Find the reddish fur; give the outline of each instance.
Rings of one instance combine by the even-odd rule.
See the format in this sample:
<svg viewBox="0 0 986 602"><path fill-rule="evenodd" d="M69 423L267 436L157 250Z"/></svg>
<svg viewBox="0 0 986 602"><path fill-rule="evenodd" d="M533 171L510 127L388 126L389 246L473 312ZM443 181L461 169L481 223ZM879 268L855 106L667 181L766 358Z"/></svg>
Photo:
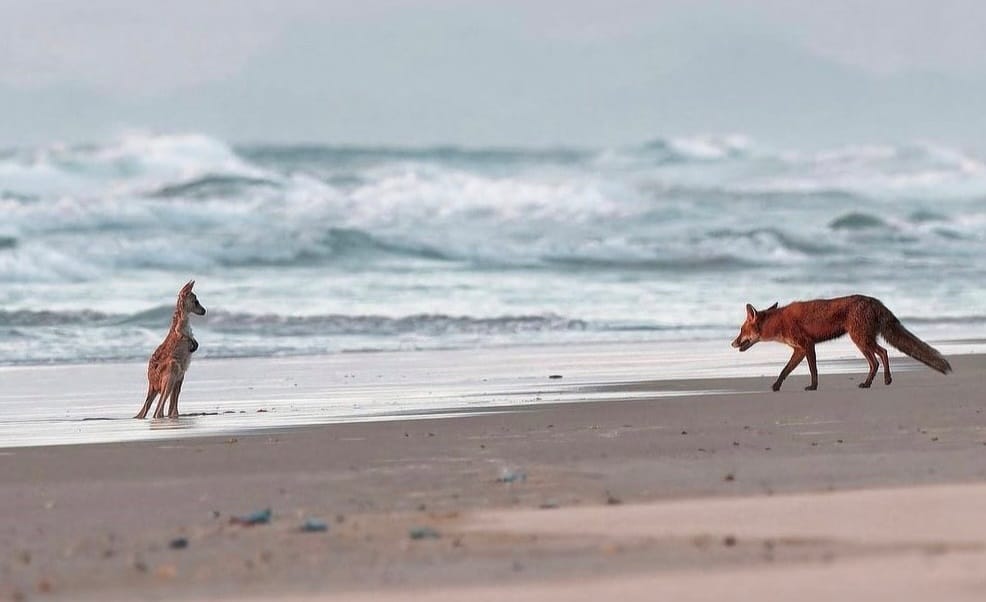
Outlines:
<svg viewBox="0 0 986 602"><path fill-rule="evenodd" d="M795 302L780 308L775 305L761 312L747 304L747 318L732 345L744 351L759 341L772 341L785 343L794 349L792 356L771 388L777 392L786 377L803 359L807 358L812 382L805 390L817 389L817 374L815 345L848 334L863 354L869 365L868 377L859 386L866 389L871 385L881 361L884 367L885 384L889 385L892 381L887 351L877 343L877 335L882 336L891 345L910 356L943 373L951 372L951 367L939 352L919 339L902 326L897 318L877 299L861 295L854 295L840 298Z"/></svg>
<svg viewBox="0 0 986 602"><path fill-rule="evenodd" d="M163 417L164 404L168 399L169 405L168 417L178 417L178 401L185 373L189 365L192 353L199 347L192 335L188 323L188 312L203 315L206 310L199 303L192 290L195 281L191 281L180 290L168 335L151 356L148 365L148 389L145 402L135 418L144 419L155 397L160 396L153 417L158 418Z"/></svg>

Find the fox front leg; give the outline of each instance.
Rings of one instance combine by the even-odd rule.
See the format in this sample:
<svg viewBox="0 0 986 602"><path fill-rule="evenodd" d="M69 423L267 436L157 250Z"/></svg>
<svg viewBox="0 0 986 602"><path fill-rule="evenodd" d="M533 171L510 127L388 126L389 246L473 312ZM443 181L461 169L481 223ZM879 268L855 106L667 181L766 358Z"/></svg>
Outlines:
<svg viewBox="0 0 986 602"><path fill-rule="evenodd" d="M772 390L775 392L779 391L783 382L793 369L797 367L805 357L805 351L799 348L795 348L789 361L785 367L782 370L777 379L772 386Z"/></svg>
<svg viewBox="0 0 986 602"><path fill-rule="evenodd" d="M818 375L817 371L815 349L814 345L810 345L806 348L805 353L807 359L810 372L811 381L809 386L805 387L805 391L813 391L817 389L818 385Z"/></svg>

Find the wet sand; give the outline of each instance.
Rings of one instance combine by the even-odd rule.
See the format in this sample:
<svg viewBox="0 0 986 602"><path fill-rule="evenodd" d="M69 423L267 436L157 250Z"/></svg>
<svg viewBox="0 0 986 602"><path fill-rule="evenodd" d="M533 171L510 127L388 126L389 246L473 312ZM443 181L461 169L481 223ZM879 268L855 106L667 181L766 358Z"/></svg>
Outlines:
<svg viewBox="0 0 986 602"><path fill-rule="evenodd" d="M860 373L837 373L822 366L821 391L802 392L804 375L793 375L781 393L769 393L771 377L568 383L589 401L506 407L467 408L457 417L332 424L188 438L178 431L154 440L0 449L0 599L404 599L592 599L615 594L631 600L740 598L798 599L981 599L986 593L986 537L980 516L986 491L986 416L982 399L986 355L950 356L956 373L947 377L896 360L895 384L859 391ZM230 524L230 517L271 507L271 523L252 527ZM309 516L326 522L329 532L303 533L298 528Z"/></svg>

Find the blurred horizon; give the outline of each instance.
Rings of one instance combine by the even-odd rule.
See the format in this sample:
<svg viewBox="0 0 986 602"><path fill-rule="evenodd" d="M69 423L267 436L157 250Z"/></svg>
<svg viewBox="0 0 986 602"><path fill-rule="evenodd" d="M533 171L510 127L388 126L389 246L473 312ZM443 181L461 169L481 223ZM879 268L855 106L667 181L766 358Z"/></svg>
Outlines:
<svg viewBox="0 0 986 602"><path fill-rule="evenodd" d="M895 3L882 0L867 3L748 0L732 2L637 1L513 2L437 0L418 1L376 0L358 4L293 0L273 6L257 0L198 3L183 0L167 5L135 5L118 0L99 0L81 5L56 2L8 3L0 29L0 114L6 115L0 148L40 147L51 143L106 142L130 131L202 133L235 144L316 145L409 148L448 146L471 148L613 148L660 138L738 133L777 147L814 149L852 144L929 141L983 151L986 122L978 117L986 101L986 5L965 1Z"/></svg>

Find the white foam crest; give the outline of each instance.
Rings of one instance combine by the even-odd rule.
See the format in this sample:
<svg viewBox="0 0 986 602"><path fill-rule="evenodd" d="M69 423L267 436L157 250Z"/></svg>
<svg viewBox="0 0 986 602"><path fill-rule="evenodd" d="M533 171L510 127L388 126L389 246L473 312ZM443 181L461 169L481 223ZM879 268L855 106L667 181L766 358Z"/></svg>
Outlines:
<svg viewBox="0 0 986 602"><path fill-rule="evenodd" d="M777 173L758 174L735 183L735 189L745 192L800 193L812 193L837 190L875 198L909 196L922 196L945 199L965 198L986 194L986 165L975 157L949 147L922 143L914 145L898 146L881 145L851 146L814 153L785 153L784 163L778 166Z"/></svg>
<svg viewBox="0 0 986 602"><path fill-rule="evenodd" d="M886 161L898 157L899 148L888 145L854 145L833 149L823 150L812 154L788 153L786 157L796 163L830 166L844 167L848 165L864 165L879 161Z"/></svg>
<svg viewBox="0 0 986 602"><path fill-rule="evenodd" d="M682 249L683 255L695 254L697 250L706 255L722 254L726 248L730 256L738 260L755 264L789 265L800 264L817 260L816 255L811 255L793 245L787 243L775 233L766 230L746 233L736 233L732 236L703 239Z"/></svg>
<svg viewBox="0 0 986 602"><path fill-rule="evenodd" d="M259 224L264 218L255 211L264 204L261 199L246 199L235 202L216 200L193 202L145 199L138 200L128 197L117 198L110 196L89 199L64 196L49 201L39 202L22 202L14 200L0 200L0 209L6 218L4 229L17 238L35 235L73 234L91 236L93 241L114 238L114 232L125 237L128 233L150 230L170 231L180 238L189 228L199 229L231 222L242 223L251 220Z"/></svg>
<svg viewBox="0 0 986 602"><path fill-rule="evenodd" d="M702 135L687 137L672 138L668 142L669 147L677 153L687 158L699 160L719 160L745 154L754 148L753 141L746 136L738 134L727 134L725 135Z"/></svg>
<svg viewBox="0 0 986 602"><path fill-rule="evenodd" d="M53 283L74 282L91 280L99 276L100 272L97 268L82 258L64 250L57 250L41 244L6 250L0 254L0 282L11 283L23 283L36 282Z"/></svg>
<svg viewBox="0 0 986 602"><path fill-rule="evenodd" d="M171 199L141 199L102 197L89 200L64 197L52 201L38 202L0 201L0 209L6 217L2 234L15 240L12 248L0 249L0 281L75 281L115 275L122 269L165 269L214 267L241 253L273 260L284 256L284 250L298 238L297 233L277 221L277 208L269 206L265 199L183 201Z"/></svg>
<svg viewBox="0 0 986 602"><path fill-rule="evenodd" d="M956 149L932 143L924 143L922 147L929 157L939 163L954 166L955 169L963 173L974 175L983 175L986 171L986 165L983 161L961 151Z"/></svg>
<svg viewBox="0 0 986 602"><path fill-rule="evenodd" d="M351 192L352 208L357 219L365 223L406 219L449 219L455 216L469 217L473 219L505 222L534 219L548 219L560 222L579 222L600 218L626 216L627 207L604 192L603 182L583 176L548 178L489 177L463 171L423 166L404 165L396 169L389 167L376 170L368 174L369 183Z"/></svg>
<svg viewBox="0 0 986 602"><path fill-rule="evenodd" d="M982 241L986 241L986 212L980 211L975 213L968 213L961 215L949 222L946 226L955 227L966 236L975 240ZM933 226L929 223L926 227Z"/></svg>
<svg viewBox="0 0 986 602"><path fill-rule="evenodd" d="M165 184L183 181L208 174L224 174L251 177L273 177L269 173L243 160L226 143L201 134L177 134L161 135L131 132L108 144L89 146L52 145L29 152L15 153L0 161L0 188L17 194L47 196L62 194L114 196L153 189Z"/></svg>

